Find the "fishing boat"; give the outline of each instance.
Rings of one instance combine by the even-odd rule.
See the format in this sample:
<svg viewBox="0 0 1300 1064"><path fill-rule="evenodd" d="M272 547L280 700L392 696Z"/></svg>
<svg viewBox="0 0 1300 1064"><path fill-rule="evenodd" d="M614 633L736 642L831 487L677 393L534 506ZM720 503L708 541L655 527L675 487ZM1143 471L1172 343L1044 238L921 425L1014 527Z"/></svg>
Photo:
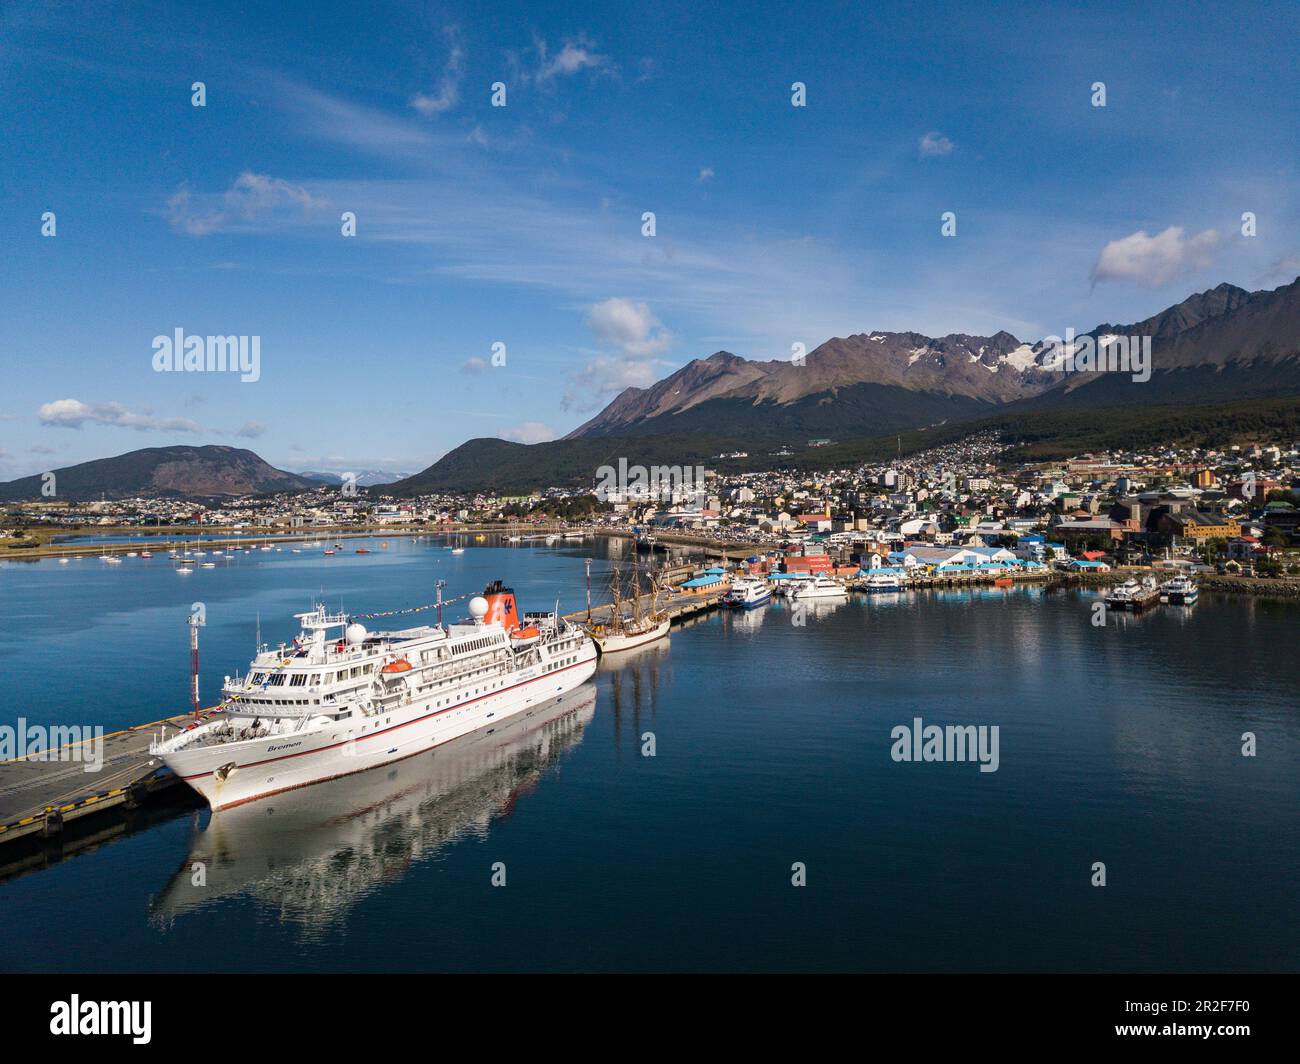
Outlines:
<svg viewBox="0 0 1300 1064"><path fill-rule="evenodd" d="M1179 605L1193 605L1197 602L1199 595L1198 585L1188 576L1178 576L1161 585L1160 592L1160 601L1170 604Z"/></svg>
<svg viewBox="0 0 1300 1064"><path fill-rule="evenodd" d="M823 574L818 574L812 579L804 582L790 592L791 600L797 602L805 602L817 599L847 597L848 592L844 585L832 578Z"/></svg>
<svg viewBox="0 0 1300 1064"><path fill-rule="evenodd" d="M246 675L226 679L219 712L175 735L157 737L149 751L218 810L422 754L464 734L540 708L584 683L596 671L597 649L589 635L554 612L520 614L513 591L496 581L468 602L468 621L371 633L357 618L328 613L323 605L296 616L302 629L292 643L272 648L260 644ZM538 630L537 640L515 641L513 634L530 628Z"/></svg>
<svg viewBox="0 0 1300 1064"><path fill-rule="evenodd" d="M625 613L620 574L615 566L611 586L613 601L610 607L610 619L602 624L589 623L585 628L603 655L628 650L644 646L666 637L671 629L671 618L658 608L659 591L653 579L648 608L644 608L639 571L634 563L632 581L632 610L630 616Z"/></svg>
<svg viewBox="0 0 1300 1064"><path fill-rule="evenodd" d="M772 591L767 581L757 577L744 577L734 581L722 599L723 604L735 609L751 609L769 602L772 596Z"/></svg>

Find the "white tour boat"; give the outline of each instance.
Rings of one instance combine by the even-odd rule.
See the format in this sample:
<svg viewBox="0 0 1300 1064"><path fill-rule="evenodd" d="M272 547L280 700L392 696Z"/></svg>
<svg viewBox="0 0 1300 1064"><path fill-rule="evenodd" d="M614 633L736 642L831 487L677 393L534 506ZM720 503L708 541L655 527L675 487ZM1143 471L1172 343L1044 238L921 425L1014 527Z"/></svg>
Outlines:
<svg viewBox="0 0 1300 1064"><path fill-rule="evenodd" d="M828 598L847 597L848 592L844 585L824 574L818 574L812 579L804 582L790 592L791 601L804 602L816 599Z"/></svg>
<svg viewBox="0 0 1300 1064"><path fill-rule="evenodd" d="M1198 585L1189 577L1180 575L1172 579L1161 586L1160 598L1162 602L1178 605L1194 605L1198 599L1199 593Z"/></svg>
<svg viewBox="0 0 1300 1064"><path fill-rule="evenodd" d="M725 605L735 608L746 609L754 608L769 602L772 596L772 591L766 580L755 577L743 577L734 581L722 600Z"/></svg>

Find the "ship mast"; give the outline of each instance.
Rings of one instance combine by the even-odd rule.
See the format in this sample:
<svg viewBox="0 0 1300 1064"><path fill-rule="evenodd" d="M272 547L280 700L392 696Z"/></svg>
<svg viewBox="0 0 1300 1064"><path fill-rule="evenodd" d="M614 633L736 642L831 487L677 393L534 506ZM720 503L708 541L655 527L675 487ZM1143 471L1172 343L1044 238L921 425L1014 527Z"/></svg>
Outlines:
<svg viewBox="0 0 1300 1064"><path fill-rule="evenodd" d="M191 698L194 717L198 719L200 711L199 676L199 639L198 630L202 623L202 614L200 610L192 609L188 621L190 630L191 670Z"/></svg>
<svg viewBox="0 0 1300 1064"><path fill-rule="evenodd" d="M621 581L617 564L612 569L613 575L611 588L613 601L610 610L609 628L613 631L622 631L622 610Z"/></svg>

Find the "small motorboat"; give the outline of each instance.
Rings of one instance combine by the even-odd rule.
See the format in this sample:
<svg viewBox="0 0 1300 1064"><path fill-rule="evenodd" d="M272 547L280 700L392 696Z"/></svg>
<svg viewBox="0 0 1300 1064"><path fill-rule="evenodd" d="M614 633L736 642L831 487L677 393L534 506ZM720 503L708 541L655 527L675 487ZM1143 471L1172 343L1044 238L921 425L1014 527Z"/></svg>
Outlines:
<svg viewBox="0 0 1300 1064"><path fill-rule="evenodd" d="M372 552L368 549L364 548L356 548L354 553L359 554L368 554Z"/></svg>
<svg viewBox="0 0 1300 1064"><path fill-rule="evenodd" d="M451 550L452 555L460 555L465 553L465 547L456 547Z"/></svg>
<svg viewBox="0 0 1300 1064"><path fill-rule="evenodd" d="M333 549L327 549L323 552L325 556L332 556L337 552Z"/></svg>

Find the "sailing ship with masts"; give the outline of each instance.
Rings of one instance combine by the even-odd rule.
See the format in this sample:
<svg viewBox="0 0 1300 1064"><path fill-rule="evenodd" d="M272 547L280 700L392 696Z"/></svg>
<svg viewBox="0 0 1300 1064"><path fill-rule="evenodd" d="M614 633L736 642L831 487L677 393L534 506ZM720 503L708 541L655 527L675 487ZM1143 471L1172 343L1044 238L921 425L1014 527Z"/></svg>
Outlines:
<svg viewBox="0 0 1300 1064"><path fill-rule="evenodd" d="M615 653L643 646L666 637L671 627L670 616L659 608L659 584L652 578L650 595L643 596L641 588L641 576L634 557L632 573L631 615L626 614L620 573L616 565L611 583L612 603L609 609L609 619L601 623L588 622L585 627L601 654Z"/></svg>

